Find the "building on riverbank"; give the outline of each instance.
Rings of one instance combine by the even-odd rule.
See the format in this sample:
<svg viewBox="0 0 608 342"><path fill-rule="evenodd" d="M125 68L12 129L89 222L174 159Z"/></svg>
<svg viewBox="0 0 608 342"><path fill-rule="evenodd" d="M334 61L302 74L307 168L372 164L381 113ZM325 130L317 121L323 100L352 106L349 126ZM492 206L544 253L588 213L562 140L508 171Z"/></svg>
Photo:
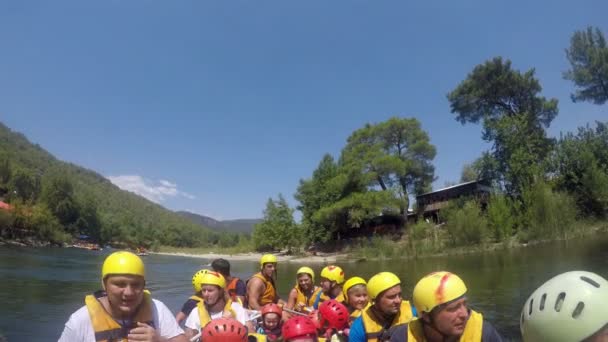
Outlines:
<svg viewBox="0 0 608 342"><path fill-rule="evenodd" d="M490 182L486 180L477 180L458 184L434 191L422 194L416 197L416 201L418 208L418 217L422 217L423 219L438 223L439 219L438 215L440 210L448 205L449 201L465 197L469 198L473 198L477 200L484 209L487 203L492 190Z"/></svg>

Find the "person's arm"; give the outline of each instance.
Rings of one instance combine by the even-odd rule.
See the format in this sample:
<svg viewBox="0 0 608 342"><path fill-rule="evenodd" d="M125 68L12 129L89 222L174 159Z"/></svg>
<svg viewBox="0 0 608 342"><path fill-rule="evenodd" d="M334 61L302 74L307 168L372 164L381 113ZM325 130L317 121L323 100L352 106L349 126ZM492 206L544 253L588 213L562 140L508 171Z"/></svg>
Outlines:
<svg viewBox="0 0 608 342"><path fill-rule="evenodd" d="M196 307L197 303L195 300L190 299L186 301L182 307L180 312L175 316L175 318L178 324L181 324L183 320L185 320L194 308Z"/></svg>
<svg viewBox="0 0 608 342"><path fill-rule="evenodd" d="M264 285L263 281L253 276L249 281L247 285L248 301L249 308L255 310L261 310L260 299L265 289L265 285Z"/></svg>
<svg viewBox="0 0 608 342"><path fill-rule="evenodd" d="M288 296L287 303L285 304L285 308L293 310L294 309L296 305L297 295L297 291L294 287L290 292Z"/></svg>

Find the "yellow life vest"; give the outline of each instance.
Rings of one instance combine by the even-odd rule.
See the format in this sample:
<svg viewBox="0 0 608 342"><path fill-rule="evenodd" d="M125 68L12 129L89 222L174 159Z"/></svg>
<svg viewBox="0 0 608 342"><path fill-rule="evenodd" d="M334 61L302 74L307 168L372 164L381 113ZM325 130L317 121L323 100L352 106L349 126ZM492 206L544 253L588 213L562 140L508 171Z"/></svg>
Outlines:
<svg viewBox="0 0 608 342"><path fill-rule="evenodd" d="M333 299L331 297L322 292L321 292L318 305L320 305L322 302ZM345 297L343 291L341 291L334 299L339 302L344 303L345 301Z"/></svg>
<svg viewBox="0 0 608 342"><path fill-rule="evenodd" d="M271 303L276 303L278 300L278 298L274 284L273 280L269 280L259 272L252 276L252 278L257 278L263 281L265 286L265 289L261 297L258 302L259 302L260 306Z"/></svg>
<svg viewBox="0 0 608 342"><path fill-rule="evenodd" d="M267 340L267 339L266 335L258 333L248 333L248 341L251 341L251 338L253 338L258 342L266 342Z"/></svg>
<svg viewBox="0 0 608 342"><path fill-rule="evenodd" d="M211 316L206 308L205 304L203 300L200 300L197 304L201 329L205 327L211 320ZM223 310L223 317L226 317L227 313L231 315L231 318L236 319L236 315L235 311L231 308L232 302L231 300L227 300Z"/></svg>
<svg viewBox="0 0 608 342"><path fill-rule="evenodd" d="M471 309L469 318L466 324L465 329L462 335L459 340L461 342L481 342L482 336L483 318L482 314L476 312ZM423 331L423 328L420 320L412 320L408 325L407 336L407 342L426 342Z"/></svg>
<svg viewBox="0 0 608 342"><path fill-rule="evenodd" d="M344 303L347 307L348 308L350 313L349 318L350 323L352 324L354 321L356 319L361 316L362 312L371 306L371 304L369 301L365 308L361 309L355 309L349 304Z"/></svg>
<svg viewBox="0 0 608 342"><path fill-rule="evenodd" d="M141 304L132 320L132 326L123 326L108 313L98 299L102 297L101 293L99 292L93 295L87 295L85 298L85 303L88 310L95 334L95 341L127 341L127 336L130 330L136 327L137 322L145 323L154 327L152 303L151 297L148 292L143 294L144 297Z"/></svg>
<svg viewBox="0 0 608 342"><path fill-rule="evenodd" d="M188 299L194 300L198 302L200 302L204 300L203 298L197 295L193 295Z"/></svg>
<svg viewBox="0 0 608 342"><path fill-rule="evenodd" d="M303 293L298 285L294 287L297 293L296 302L296 304L302 304L306 307L311 307L313 306L317 296L322 290L321 288L315 286L311 295L307 296ZM295 310L300 311L299 306L296 305L294 308Z"/></svg>
<svg viewBox="0 0 608 342"><path fill-rule="evenodd" d="M379 320L372 310L374 308L370 306L369 308L364 309L361 315L367 341L377 342L378 339L386 330L384 326L378 322ZM395 326L409 323L413 318L412 309L410 303L403 299L399 312L393 320L388 328L391 328Z"/></svg>

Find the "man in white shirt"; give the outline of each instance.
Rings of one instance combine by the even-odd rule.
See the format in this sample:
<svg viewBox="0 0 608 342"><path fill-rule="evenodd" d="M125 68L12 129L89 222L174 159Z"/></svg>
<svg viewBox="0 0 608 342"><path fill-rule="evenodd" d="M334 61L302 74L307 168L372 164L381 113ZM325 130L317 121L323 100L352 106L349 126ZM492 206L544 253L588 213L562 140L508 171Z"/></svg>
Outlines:
<svg viewBox="0 0 608 342"><path fill-rule="evenodd" d="M161 302L151 298L150 294L145 290L145 269L142 260L136 255L129 252L122 251L113 253L105 259L102 269L102 284L105 291L99 291L92 295L86 296L84 306L71 315L58 342L93 342L97 341L120 340L158 342L156 341L188 342L182 330L178 325L169 309Z"/></svg>
<svg viewBox="0 0 608 342"><path fill-rule="evenodd" d="M252 329L248 321L248 313L238 302L232 302L229 296L225 291L226 283L224 277L218 272L207 270L200 270L196 279L200 280L201 293L203 301L198 302L197 307L191 311L185 322L186 330L186 335L190 338L194 336L212 320L220 318L233 318Z"/></svg>

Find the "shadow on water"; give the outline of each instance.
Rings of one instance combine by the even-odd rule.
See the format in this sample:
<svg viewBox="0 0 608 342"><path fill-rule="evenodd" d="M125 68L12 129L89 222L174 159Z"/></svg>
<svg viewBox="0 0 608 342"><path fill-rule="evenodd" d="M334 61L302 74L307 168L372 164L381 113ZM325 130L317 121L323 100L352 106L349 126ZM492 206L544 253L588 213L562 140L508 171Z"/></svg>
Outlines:
<svg viewBox="0 0 608 342"><path fill-rule="evenodd" d="M565 271L577 269L589 270L608 278L608 234L590 238L556 242L547 244L475 254L444 257L433 257L417 260L388 260L343 264L347 277L357 275L367 278L381 270L396 272L402 279L404 298L410 299L413 287L418 279L429 272L439 270L449 270L460 275L465 281L469 289L469 300L474 308L483 313L507 339L519 340L518 318L523 303L534 289L551 277ZM70 314L83 305L84 296L100 288L100 266L107 253L74 249L33 249L0 247L0 302L4 304L0 308L0 336L4 334L9 341L42 341L57 340ZM211 261L206 259L151 255L145 258L148 282L147 286L152 292L154 297L164 302L174 313L179 311L183 303L192 292L191 281L192 274ZM294 263L284 263L279 266L278 283L279 293L285 296L295 283L295 271L304 264ZM259 266L258 262L235 261L232 265L232 274L247 279ZM318 274L323 265L311 265Z"/></svg>

